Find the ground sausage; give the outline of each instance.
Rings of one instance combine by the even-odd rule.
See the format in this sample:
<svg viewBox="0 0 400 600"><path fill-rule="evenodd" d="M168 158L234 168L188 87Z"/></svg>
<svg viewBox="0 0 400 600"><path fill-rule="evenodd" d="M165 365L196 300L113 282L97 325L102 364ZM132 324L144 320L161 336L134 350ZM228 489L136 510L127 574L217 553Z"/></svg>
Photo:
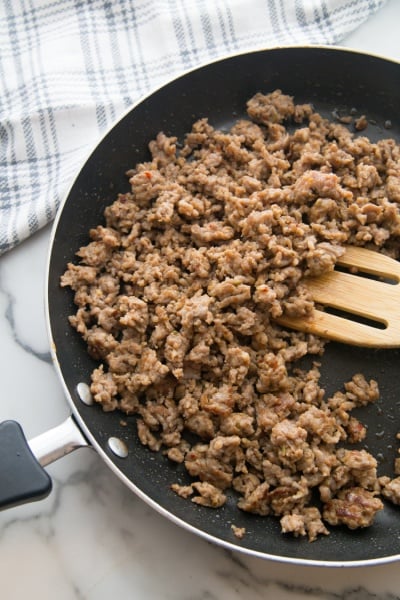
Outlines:
<svg viewBox="0 0 400 600"><path fill-rule="evenodd" d="M320 384L319 364L326 342L311 335L284 330L273 321L285 311L294 316L309 315L315 308L301 278L332 270L345 244L362 245L399 258L400 212L400 147L392 140L372 141L350 130L346 123L325 119L308 104L298 105L278 89L269 94L257 93L247 104L249 119L241 119L228 131L217 130L204 118L196 122L183 141L160 133L150 144L150 159L128 172L131 188L105 210L105 223L91 230L89 243L77 251L77 264L69 264L60 284L71 288L77 308L69 321L86 342L89 353L100 363L92 375L91 390L95 401L108 411L117 409L137 416L137 430L141 443L185 465L193 484L172 486L178 495L214 509L224 504L229 493L237 494L239 510L280 517L282 531L314 540L319 534L329 534L325 524L344 524L351 528L368 526L383 505L378 496L382 487L384 497L399 503L399 480L378 479L375 459L365 450L344 450L343 445L360 441L368 434L365 427L350 414L353 409L377 401L379 394L378 384L358 373L328 398ZM307 370L299 370L297 361L308 354L316 362ZM364 117L356 122L357 131L368 124ZM322 505L321 511L313 503L317 495Z"/></svg>

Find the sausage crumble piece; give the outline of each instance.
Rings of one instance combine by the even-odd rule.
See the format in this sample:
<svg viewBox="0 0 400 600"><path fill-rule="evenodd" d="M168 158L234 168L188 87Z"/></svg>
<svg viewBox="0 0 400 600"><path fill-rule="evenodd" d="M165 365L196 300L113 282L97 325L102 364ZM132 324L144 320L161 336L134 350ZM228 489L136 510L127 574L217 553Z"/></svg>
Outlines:
<svg viewBox="0 0 400 600"><path fill-rule="evenodd" d="M283 313L307 317L315 307L301 279L306 275L317 275L333 269L346 244L365 246L399 258L400 149L392 138L373 143L359 133L351 132L345 123L323 118L309 104L296 105L291 97L277 90L269 94L257 94L247 102L248 118L238 120L228 132L215 129L205 117L197 121L181 143L161 132L149 145L151 159L129 171L130 192L122 194L104 211L105 222L90 231L90 242L77 252L77 264L69 264L60 284L72 288L77 309L70 322L87 344L88 353L100 363L92 374L91 392L103 409L137 415L137 434L142 444L184 466L192 479L192 484L171 486L178 495L214 509L224 505L228 494L237 495L238 510L278 517L283 532L314 539L329 532L327 525L345 525L351 529L369 526L383 506L379 495L400 504L400 478L378 477L376 459L364 450L351 449L351 444L362 441L368 431L351 413L354 408L375 402L379 396L378 384L358 373L329 398L319 384L319 366L326 342L314 336L285 330L274 322ZM311 369L304 371L297 366L303 356L315 357ZM239 538L245 533L241 529L233 530Z"/></svg>

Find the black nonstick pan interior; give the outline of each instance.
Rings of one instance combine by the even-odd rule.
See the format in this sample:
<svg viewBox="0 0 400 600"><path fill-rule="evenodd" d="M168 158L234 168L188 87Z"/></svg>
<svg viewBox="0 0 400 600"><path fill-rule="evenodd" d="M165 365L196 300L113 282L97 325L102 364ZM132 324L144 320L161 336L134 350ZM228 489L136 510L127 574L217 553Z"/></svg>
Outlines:
<svg viewBox="0 0 400 600"><path fill-rule="evenodd" d="M85 345L68 323L67 317L74 312L71 293L59 287L59 278L79 247L88 242L88 229L103 222L103 208L115 199L117 193L127 191L129 187L125 172L136 164L149 158L147 144L160 131L182 138L196 118L207 117L214 127L227 128L239 117L244 116L246 101L258 91L266 93L278 88L295 97L296 102L311 102L322 115L333 119L333 114L351 112L369 118L368 130L359 134L374 140L390 136L400 142L400 65L380 58L335 48L294 47L268 50L231 57L190 72L155 92L128 112L101 141L82 168L69 193L57 219L49 265L48 292L49 317L57 364L75 414L94 445L125 481L161 511L212 540L257 555L297 563L336 565L370 564L396 558L400 553L400 509L388 504L379 515L371 528L354 532L341 528L333 528L330 536L323 536L313 543L281 534L278 519L247 514L237 510L235 496L231 496L223 508L214 510L199 506L178 497L170 490L170 483L188 481L183 468L172 464L163 456L150 451L137 441L133 417L123 417L129 426L121 425L122 414L104 413L98 406L87 406L80 401L76 389L77 383L88 382L95 363L87 354ZM368 426L367 447L379 460L381 472L392 474L392 464L397 455L400 396L398 391L399 351L369 350L330 343L322 362L322 379L328 393L338 389L358 371L378 380L382 397L375 405L359 411L357 416ZM108 448L107 441L111 435L126 440L129 451L128 458L116 458ZM246 534L241 541L232 534L231 524L246 528Z"/></svg>

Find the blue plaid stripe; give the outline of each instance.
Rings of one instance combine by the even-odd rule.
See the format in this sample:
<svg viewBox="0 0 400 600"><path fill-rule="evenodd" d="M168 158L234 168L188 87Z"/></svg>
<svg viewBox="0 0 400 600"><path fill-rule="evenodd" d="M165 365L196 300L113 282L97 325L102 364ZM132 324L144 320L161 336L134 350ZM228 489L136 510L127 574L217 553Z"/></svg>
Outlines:
<svg viewBox="0 0 400 600"><path fill-rule="evenodd" d="M0 253L10 249L51 220L79 165L102 132L132 103L173 76L204 62L233 52L289 43L335 43L384 4L386 0L293 0L131 0L3 0L0 9Z"/></svg>

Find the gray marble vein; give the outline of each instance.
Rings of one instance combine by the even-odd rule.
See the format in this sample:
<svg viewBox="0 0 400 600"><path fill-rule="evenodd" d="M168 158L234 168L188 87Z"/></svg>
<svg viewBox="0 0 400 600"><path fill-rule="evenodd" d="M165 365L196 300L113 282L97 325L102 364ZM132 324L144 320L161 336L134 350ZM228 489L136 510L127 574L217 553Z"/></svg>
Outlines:
<svg viewBox="0 0 400 600"><path fill-rule="evenodd" d="M2 287L0 277L0 293L6 298L7 304L4 316L11 330L13 339L16 344L26 352L32 355L36 358L51 365L52 361L50 352L42 352L35 350L34 346L23 341L18 334L16 325L14 305L15 305L15 300L13 296Z"/></svg>

